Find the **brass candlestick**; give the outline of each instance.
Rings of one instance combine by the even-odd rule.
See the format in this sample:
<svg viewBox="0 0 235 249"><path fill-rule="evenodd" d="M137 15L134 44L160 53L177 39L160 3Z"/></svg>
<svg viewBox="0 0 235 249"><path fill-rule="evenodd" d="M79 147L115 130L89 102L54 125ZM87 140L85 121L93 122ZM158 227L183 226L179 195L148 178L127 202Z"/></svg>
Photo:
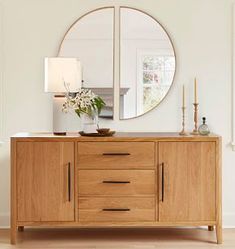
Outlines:
<svg viewBox="0 0 235 249"><path fill-rule="evenodd" d="M185 111L186 107L184 105L182 108L182 129L180 133L179 134L179 135L186 136L188 135L186 131L185 130Z"/></svg>
<svg viewBox="0 0 235 249"><path fill-rule="evenodd" d="M199 135L198 128L198 105L200 104L197 103L192 104L194 105L194 128L193 132L190 133L193 135Z"/></svg>

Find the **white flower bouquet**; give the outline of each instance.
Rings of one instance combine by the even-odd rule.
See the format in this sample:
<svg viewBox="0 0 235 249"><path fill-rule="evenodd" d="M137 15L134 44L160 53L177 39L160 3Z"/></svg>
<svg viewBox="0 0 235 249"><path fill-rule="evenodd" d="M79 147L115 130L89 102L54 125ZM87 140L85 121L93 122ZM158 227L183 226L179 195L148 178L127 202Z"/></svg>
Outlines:
<svg viewBox="0 0 235 249"><path fill-rule="evenodd" d="M76 114L81 118L81 114L86 114L91 117L96 113L100 114L100 113L102 109L105 105L105 103L102 98L93 93L90 89L80 88L78 92L72 95L72 94L67 93L66 95L66 99L62 109L64 112L68 112L70 110L74 110Z"/></svg>

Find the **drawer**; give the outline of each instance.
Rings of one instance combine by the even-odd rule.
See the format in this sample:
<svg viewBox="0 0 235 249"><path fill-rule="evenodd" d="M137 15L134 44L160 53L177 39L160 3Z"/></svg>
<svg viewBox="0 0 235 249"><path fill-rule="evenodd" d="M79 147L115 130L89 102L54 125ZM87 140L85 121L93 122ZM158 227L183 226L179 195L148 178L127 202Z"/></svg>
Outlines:
<svg viewBox="0 0 235 249"><path fill-rule="evenodd" d="M78 168L91 168L95 169L108 168L110 169L125 168L154 167L154 142L78 142Z"/></svg>
<svg viewBox="0 0 235 249"><path fill-rule="evenodd" d="M79 170L78 189L79 195L139 195L154 195L155 191L155 170Z"/></svg>
<svg viewBox="0 0 235 249"><path fill-rule="evenodd" d="M144 221L155 221L155 198L151 198L145 197L141 198L129 197L125 197L117 198L113 197L105 198L98 197L94 198L79 198L79 222L89 222L87 221L95 222L132 222L139 221L137 222Z"/></svg>

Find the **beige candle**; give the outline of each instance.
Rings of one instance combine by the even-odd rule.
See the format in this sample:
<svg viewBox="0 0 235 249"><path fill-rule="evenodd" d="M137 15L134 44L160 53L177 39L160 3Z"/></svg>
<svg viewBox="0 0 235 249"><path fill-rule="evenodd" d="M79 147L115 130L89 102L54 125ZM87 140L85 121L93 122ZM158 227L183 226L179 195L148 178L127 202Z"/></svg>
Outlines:
<svg viewBox="0 0 235 249"><path fill-rule="evenodd" d="M183 107L185 107L185 86L183 84L183 97L182 95L183 99L182 101L183 103Z"/></svg>
<svg viewBox="0 0 235 249"><path fill-rule="evenodd" d="M197 80L195 76L194 83L194 103L197 103Z"/></svg>

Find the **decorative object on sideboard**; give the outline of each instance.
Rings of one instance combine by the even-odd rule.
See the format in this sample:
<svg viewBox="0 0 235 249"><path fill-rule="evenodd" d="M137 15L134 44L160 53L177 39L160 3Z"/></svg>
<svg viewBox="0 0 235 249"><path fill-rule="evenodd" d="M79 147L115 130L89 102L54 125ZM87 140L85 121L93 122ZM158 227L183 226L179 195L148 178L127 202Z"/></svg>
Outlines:
<svg viewBox="0 0 235 249"><path fill-rule="evenodd" d="M116 132L117 131L110 131L106 133L97 133L99 132L95 133L86 133L82 131L81 131L78 133L82 136L93 137L109 137L113 136Z"/></svg>
<svg viewBox="0 0 235 249"><path fill-rule="evenodd" d="M63 112L67 113L70 110L75 111L79 118L81 118L82 124L82 131L85 133L96 133L96 129L99 128L98 123L98 116L105 105L105 103L102 98L95 94L90 90L89 89L81 88L74 94L70 94L69 90L66 94L66 98L62 108Z"/></svg>
<svg viewBox="0 0 235 249"><path fill-rule="evenodd" d="M199 135L198 128L198 106L199 104L197 98L197 80L195 77L194 82L194 104L193 102L194 108L194 127L193 132L190 133L193 135Z"/></svg>
<svg viewBox="0 0 235 249"><path fill-rule="evenodd" d="M62 106L65 100L65 91L66 93L68 88L71 93L76 92L81 86L81 63L75 58L64 58L55 57L51 58L45 58L45 92L55 93L53 100L53 133L56 135L66 135L67 125L65 113L62 112Z"/></svg>
<svg viewBox="0 0 235 249"><path fill-rule="evenodd" d="M206 117L203 117L202 119L203 123L200 125L198 130L201 136L202 135L208 135L210 132L208 125L206 123Z"/></svg>
<svg viewBox="0 0 235 249"><path fill-rule="evenodd" d="M98 128L97 131L99 134L104 134L104 135L109 133L110 132L110 128Z"/></svg>
<svg viewBox="0 0 235 249"><path fill-rule="evenodd" d="M183 85L182 100L182 129L180 133L179 134L179 135L186 136L188 135L186 131L185 130L185 112L186 108L185 103L185 86Z"/></svg>

